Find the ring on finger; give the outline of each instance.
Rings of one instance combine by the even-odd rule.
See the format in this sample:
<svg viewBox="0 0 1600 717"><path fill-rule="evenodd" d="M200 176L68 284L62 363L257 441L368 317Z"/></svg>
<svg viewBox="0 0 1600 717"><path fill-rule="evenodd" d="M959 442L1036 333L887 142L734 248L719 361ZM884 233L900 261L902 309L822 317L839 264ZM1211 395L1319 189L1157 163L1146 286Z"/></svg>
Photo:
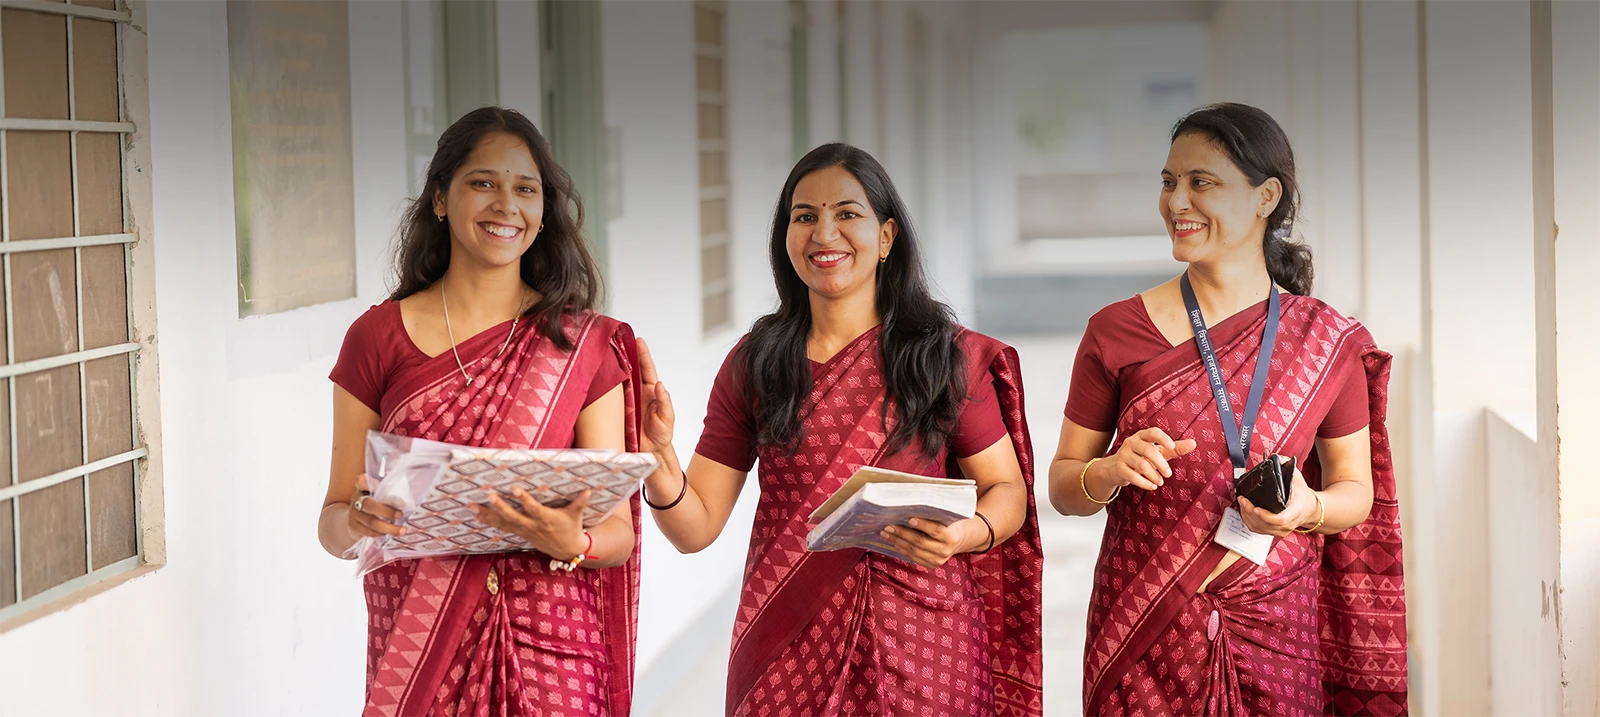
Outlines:
<svg viewBox="0 0 1600 717"><path fill-rule="evenodd" d="M365 512L363 507L365 499L371 494L366 491L360 491L352 502L351 505L352 510L359 512Z"/></svg>

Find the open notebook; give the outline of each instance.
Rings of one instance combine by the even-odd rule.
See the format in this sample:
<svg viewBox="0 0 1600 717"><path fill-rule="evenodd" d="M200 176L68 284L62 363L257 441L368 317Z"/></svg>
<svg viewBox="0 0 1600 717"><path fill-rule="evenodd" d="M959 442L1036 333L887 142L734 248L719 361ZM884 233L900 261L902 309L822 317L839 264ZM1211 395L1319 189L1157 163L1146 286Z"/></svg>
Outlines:
<svg viewBox="0 0 1600 717"><path fill-rule="evenodd" d="M904 560L905 556L881 536L881 530L890 525L906 526L911 518L925 519L948 525L960 520L973 517L977 499L975 482L971 480L929 477L867 466L860 469L809 517L808 521L816 526L807 535L807 550L820 551L861 548Z"/></svg>

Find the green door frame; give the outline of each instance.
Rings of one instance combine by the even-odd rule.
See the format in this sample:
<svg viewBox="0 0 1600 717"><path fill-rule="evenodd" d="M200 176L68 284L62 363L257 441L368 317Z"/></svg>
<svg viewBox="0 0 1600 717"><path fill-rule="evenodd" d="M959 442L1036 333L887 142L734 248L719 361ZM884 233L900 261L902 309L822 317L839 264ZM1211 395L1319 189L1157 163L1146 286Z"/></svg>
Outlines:
<svg viewBox="0 0 1600 717"><path fill-rule="evenodd" d="M550 142L557 159L573 179L584 205L586 237L604 273L609 277L608 224L610 217L606 172L608 155L603 96L600 3L583 0L538 0L541 43L542 131Z"/></svg>

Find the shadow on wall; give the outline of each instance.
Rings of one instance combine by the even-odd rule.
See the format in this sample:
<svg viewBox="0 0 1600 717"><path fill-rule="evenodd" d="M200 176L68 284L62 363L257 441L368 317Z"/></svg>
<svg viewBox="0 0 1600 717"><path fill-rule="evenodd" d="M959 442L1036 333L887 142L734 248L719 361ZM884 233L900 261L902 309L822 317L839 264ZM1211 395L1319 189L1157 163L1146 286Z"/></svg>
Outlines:
<svg viewBox="0 0 1600 717"><path fill-rule="evenodd" d="M991 335L1081 334L1091 316L1105 305L1126 299L1171 279L1170 273L1126 275L1021 276L1009 275L982 277L977 280L975 330Z"/></svg>

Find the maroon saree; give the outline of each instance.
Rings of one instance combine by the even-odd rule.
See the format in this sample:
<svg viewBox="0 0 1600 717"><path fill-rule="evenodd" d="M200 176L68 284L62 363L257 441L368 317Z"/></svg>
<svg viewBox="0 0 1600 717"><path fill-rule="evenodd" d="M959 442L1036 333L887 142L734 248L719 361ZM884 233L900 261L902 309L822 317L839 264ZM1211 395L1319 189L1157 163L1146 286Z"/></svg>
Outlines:
<svg viewBox="0 0 1600 717"><path fill-rule="evenodd" d="M627 715L630 709L638 606L639 554L638 547L625 566L568 573L547 570L548 557L535 552L399 561L367 575L364 583L369 612L367 715ZM458 347L470 373L483 375L468 387L451 354L440 355L396 376L384 392L402 397L382 420L385 432L477 446L559 449L573 445L575 423L600 360L615 357L630 378L624 381L627 448L637 450L637 382L634 340L628 326L594 313L570 315L563 324L577 347L564 352L527 322L520 323L507 351L496 357L505 333L491 329ZM637 497L631 504L636 536L640 517Z"/></svg>
<svg viewBox="0 0 1600 717"><path fill-rule="evenodd" d="M931 458L914 448L884 455L887 433L877 328L854 341L820 369L805 405L801 447L792 453L769 447L759 449L760 495L734 631L726 709L734 715L1041 715L1042 707L1040 619L1042 559L1032 492L1032 451L1023 411L1022 387L1016 351L972 331L960 334L969 362L969 381L993 381L1002 415L1030 488L1025 524L1012 538L984 554L963 554L938 569L927 569L859 550L811 553L804 549L808 515L864 464L926 474L958 476L956 464L945 452Z"/></svg>
<svg viewBox="0 0 1600 717"><path fill-rule="evenodd" d="M1279 335L1249 459L1251 465L1273 452L1299 458L1310 486L1321 485L1314 449L1317 426L1341 384L1340 366L1363 371L1369 397L1374 504L1366 522L1333 536L1294 534L1276 540L1264 568L1242 559L1221 573L1202 595L1195 592L1228 551L1211 540L1225 508L1232 504L1231 470L1217 410L1194 342L1174 347L1137 368L1120 389L1124 398L1117 425L1119 439L1145 427L1158 427L1175 438L1196 438L1198 450L1171 463L1173 475L1160 491L1125 491L1110 507L1090 604L1084 675L1085 715L1175 714L1212 715L1406 714L1407 707L1406 632L1399 512L1385 420L1389 356L1376 348L1367 330L1313 298L1285 297ZM1264 303L1219 323L1211 332L1231 397L1241 406L1259 348L1265 317Z"/></svg>

